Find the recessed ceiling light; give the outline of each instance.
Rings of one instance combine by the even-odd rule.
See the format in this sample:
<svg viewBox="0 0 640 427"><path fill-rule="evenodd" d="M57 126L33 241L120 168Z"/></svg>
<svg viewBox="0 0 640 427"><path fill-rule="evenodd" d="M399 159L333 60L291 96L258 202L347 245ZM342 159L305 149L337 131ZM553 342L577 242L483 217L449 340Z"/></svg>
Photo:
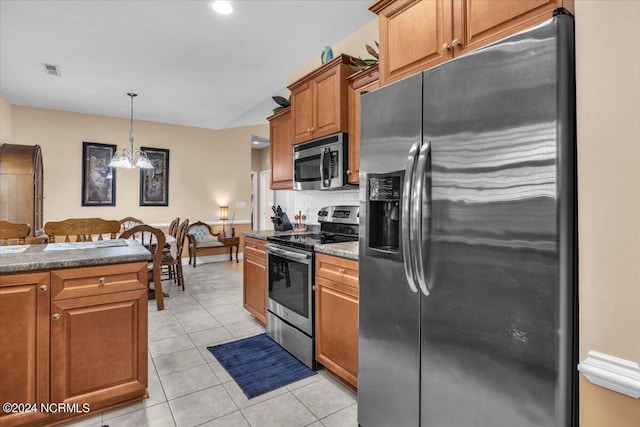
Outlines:
<svg viewBox="0 0 640 427"><path fill-rule="evenodd" d="M232 13L233 11L233 6L232 6L230 1L222 0L215 0L217 1L213 1L212 5L211 5L214 11L221 14L227 15Z"/></svg>

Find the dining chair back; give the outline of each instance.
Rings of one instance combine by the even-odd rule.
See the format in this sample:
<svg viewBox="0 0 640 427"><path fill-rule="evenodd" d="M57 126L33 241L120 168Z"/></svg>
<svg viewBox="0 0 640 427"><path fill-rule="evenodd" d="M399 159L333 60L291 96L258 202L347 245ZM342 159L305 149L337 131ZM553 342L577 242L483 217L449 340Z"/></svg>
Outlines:
<svg viewBox="0 0 640 427"><path fill-rule="evenodd" d="M4 246L8 245L10 240L16 240L18 245L25 245L25 239L29 236L31 228L29 224L12 223L4 220L0 220L0 246Z"/></svg>
<svg viewBox="0 0 640 427"><path fill-rule="evenodd" d="M134 217L129 216L124 218L119 221L120 225L120 230L121 232L138 225L144 224L145 223L141 220Z"/></svg>
<svg viewBox="0 0 640 427"><path fill-rule="evenodd" d="M176 241L176 253L175 257L173 256L165 250L165 254L163 257L162 263L166 268L169 278L173 278L182 288L183 292L185 290L183 270L181 257L189 225L189 219L185 219L177 228Z"/></svg>
<svg viewBox="0 0 640 427"><path fill-rule="evenodd" d="M169 234L174 237L177 237L178 226L180 222L180 217L176 217L170 224L168 230L168 234Z"/></svg>
<svg viewBox="0 0 640 427"><path fill-rule="evenodd" d="M138 238L142 242L148 242L143 244L153 255L152 261L148 263L148 281L154 283L154 294L158 310L164 310L164 295L162 290L161 271L160 271L162 263L163 251L166 241L164 232L157 228L144 224L140 224L126 230L119 236L123 239Z"/></svg>
<svg viewBox="0 0 640 427"><path fill-rule="evenodd" d="M97 236L96 240L103 240L103 234L108 234L111 239L115 239L120 229L120 223L116 220L107 220L99 218L74 218L56 222L47 222L44 226L44 232L48 235L50 243L54 243L57 237L65 236L64 242L71 242L70 236L76 236L76 242L91 241Z"/></svg>

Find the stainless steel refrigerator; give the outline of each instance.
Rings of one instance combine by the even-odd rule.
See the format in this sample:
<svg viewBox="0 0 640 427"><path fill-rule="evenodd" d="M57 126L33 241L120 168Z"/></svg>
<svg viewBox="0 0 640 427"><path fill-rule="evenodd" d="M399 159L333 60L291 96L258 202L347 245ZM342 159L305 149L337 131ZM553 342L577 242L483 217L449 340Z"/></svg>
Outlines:
<svg viewBox="0 0 640 427"><path fill-rule="evenodd" d="M577 426L575 386L577 298L575 97L573 19L560 11L554 18L529 30L367 94L362 97L359 344L358 421L361 426L486 427Z"/></svg>

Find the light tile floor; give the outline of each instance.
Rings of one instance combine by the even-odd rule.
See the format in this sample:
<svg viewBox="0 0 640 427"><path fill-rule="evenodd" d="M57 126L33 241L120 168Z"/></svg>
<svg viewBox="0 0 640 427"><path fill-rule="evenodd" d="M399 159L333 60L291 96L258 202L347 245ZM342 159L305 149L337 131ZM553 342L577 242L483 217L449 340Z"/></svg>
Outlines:
<svg viewBox="0 0 640 427"><path fill-rule="evenodd" d="M163 289L171 295L165 301L165 311L156 311L155 301L149 301L149 399L66 424L75 427L179 426L222 426L282 427L307 426L348 427L357 426L357 410L356 395L323 369L313 376L252 399L247 398L236 383L205 347L261 333L265 330L242 306L242 263L224 262L198 265L196 269L185 266L185 292L169 281L163 282Z"/></svg>

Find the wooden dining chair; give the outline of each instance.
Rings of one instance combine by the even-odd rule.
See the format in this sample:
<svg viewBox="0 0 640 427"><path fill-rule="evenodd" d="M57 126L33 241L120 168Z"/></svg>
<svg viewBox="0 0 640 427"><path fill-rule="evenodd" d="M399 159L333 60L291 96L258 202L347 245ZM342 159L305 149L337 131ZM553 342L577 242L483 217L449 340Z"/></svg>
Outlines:
<svg viewBox="0 0 640 427"><path fill-rule="evenodd" d="M120 223L116 220L107 220L99 218L74 218L56 222L47 222L44 226L44 230L48 237L50 243L56 243L56 237L65 237L64 242L71 242L70 236L76 236L76 242L92 241L97 234L96 240L103 240L103 234L108 234L111 239L115 239L120 229Z"/></svg>
<svg viewBox="0 0 640 427"><path fill-rule="evenodd" d="M119 237L123 239L134 238L139 237L143 243L143 245L149 249L153 256L152 261L148 263L148 287L151 281L154 285L154 293L149 295L150 300L155 297L157 308L159 311L164 309L164 296L162 288L161 273L161 269L163 253L163 249L166 241L164 232L157 228L144 224L140 224L126 230Z"/></svg>
<svg viewBox="0 0 640 427"><path fill-rule="evenodd" d="M176 256L173 256L165 250L161 265L166 268L166 273L169 278L173 278L182 289L183 291L185 290L183 270L181 257L189 225L189 219L185 219L178 227L176 237L176 245L177 249Z"/></svg>
<svg viewBox="0 0 640 427"><path fill-rule="evenodd" d="M128 216L124 218L119 221L120 225L120 231L122 232L127 230L130 228L134 227L134 226L143 224L145 223L141 220L136 218Z"/></svg>
<svg viewBox="0 0 640 427"><path fill-rule="evenodd" d="M29 224L12 223L4 220L0 220L0 246L5 246L9 244L9 241L15 241L19 245L24 245L26 242L26 238L29 236L31 228Z"/></svg>
<svg viewBox="0 0 640 427"><path fill-rule="evenodd" d="M180 217L176 217L170 224L168 228L168 234L175 238L177 237L177 233L180 219ZM177 282L176 272L174 266L163 266L162 272L164 276L166 272L170 279L174 280L174 283L178 283ZM165 247L163 257L170 256L170 245L166 243Z"/></svg>
<svg viewBox="0 0 640 427"><path fill-rule="evenodd" d="M176 237L177 236L178 226L180 222L180 217L176 217L170 224L168 230L168 234L174 237Z"/></svg>

